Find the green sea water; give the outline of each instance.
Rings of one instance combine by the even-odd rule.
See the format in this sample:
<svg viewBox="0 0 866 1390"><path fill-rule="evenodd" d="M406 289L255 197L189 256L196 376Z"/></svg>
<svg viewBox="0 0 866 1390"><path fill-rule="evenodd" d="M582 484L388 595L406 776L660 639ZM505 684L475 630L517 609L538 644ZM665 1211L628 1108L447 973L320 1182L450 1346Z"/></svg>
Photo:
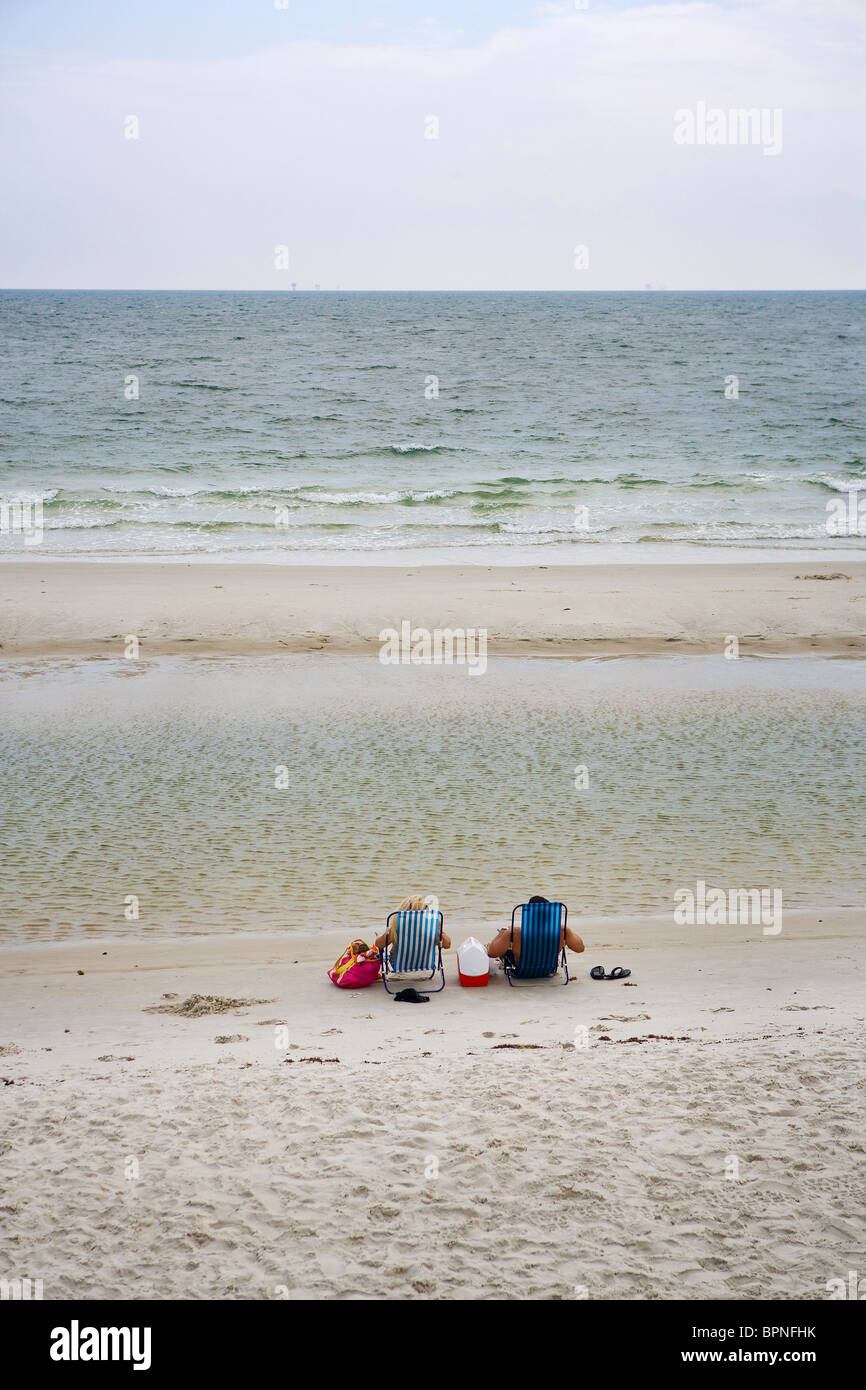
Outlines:
<svg viewBox="0 0 866 1390"><path fill-rule="evenodd" d="M460 667L384 667L375 658L289 657L257 659L5 663L2 669L2 937L5 941L252 931L372 931L407 892L436 892L447 920L466 926L505 921L513 905L535 891L567 902L571 914L671 913L675 890L701 879L727 887L781 888L785 907L863 904L866 878L862 833L866 818L866 662L795 658L778 660L677 657L574 662L499 658L476 678Z"/></svg>
<svg viewBox="0 0 866 1390"><path fill-rule="evenodd" d="M866 488L866 293L417 294L4 292L0 292L0 497L37 496L43 500L45 530L38 556L372 560L567 560L618 553L633 559L679 546L698 556L708 549L862 549L866 532L828 535L828 507ZM20 537L0 531L0 558L22 550Z"/></svg>

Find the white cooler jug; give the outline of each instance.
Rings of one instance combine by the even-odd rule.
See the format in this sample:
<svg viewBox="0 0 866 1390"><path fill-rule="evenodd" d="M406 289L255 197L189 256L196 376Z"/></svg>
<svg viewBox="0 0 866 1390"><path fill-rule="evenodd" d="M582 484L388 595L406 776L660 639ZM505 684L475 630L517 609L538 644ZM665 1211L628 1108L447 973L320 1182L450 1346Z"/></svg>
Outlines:
<svg viewBox="0 0 866 1390"><path fill-rule="evenodd" d="M475 937L469 937L458 949L458 972L461 985L468 987L487 986L489 979L489 958L485 947Z"/></svg>

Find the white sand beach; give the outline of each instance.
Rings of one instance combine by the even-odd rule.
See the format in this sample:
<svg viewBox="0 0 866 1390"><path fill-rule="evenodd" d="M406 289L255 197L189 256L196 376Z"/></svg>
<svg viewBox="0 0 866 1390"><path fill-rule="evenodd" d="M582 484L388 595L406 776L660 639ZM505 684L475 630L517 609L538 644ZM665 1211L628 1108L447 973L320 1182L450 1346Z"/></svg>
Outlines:
<svg viewBox="0 0 866 1390"><path fill-rule="evenodd" d="M788 915L778 937L747 927L687 928L648 919L573 920L588 944L569 987L547 982L510 989L501 976L481 991L460 988L453 951L446 954L447 988L424 1005L395 1004L379 985L355 993L334 989L324 973L345 944L344 936L244 936L6 947L2 949L2 1269L43 1281L45 1298L824 1299L827 1281L863 1268L863 914L837 911ZM198 1018L148 1012L195 994L265 1001ZM627 982L591 981L590 966L630 966ZM470 922L451 926L455 945L473 929Z"/></svg>
<svg viewBox="0 0 866 1390"><path fill-rule="evenodd" d="M863 1222L863 916L841 882L834 906L786 912L780 935L764 936L759 927L678 927L662 916L584 916L570 894L571 921L587 942L568 987L553 983L461 989L453 950L446 955L447 988L424 1005L396 1004L381 988L338 992L325 973L355 929L253 934L229 912L222 935L196 935L194 902L182 937L156 925L118 938L69 923L70 941L38 938L53 910L31 873L32 928L0 949L3 1214L0 1269L43 1282L44 1298L825 1299L828 1281L866 1267ZM678 566L511 570L328 571L246 566L26 563L3 565L0 632L8 672L60 671L60 683L37 691L60 735L118 719L142 730L162 677L138 709L110 673L82 686L82 659L120 656L128 633L140 636L143 658L301 653L329 668L376 651L379 630L409 613L417 624L490 627L490 654L569 657L717 651L733 632L747 655L862 655L866 568L857 564ZM180 861L198 822L212 824L215 801L191 763L185 776L192 802L177 830ZM487 937L499 894L477 915L466 892L447 924L456 945L470 933ZM232 1001L223 1012L187 1017L168 1012L196 994ZM106 771L86 754L100 778L139 754L111 734ZM243 709L273 708L274 676L260 675L260 695L231 696ZM630 967L629 980L592 982L588 969L598 963ZM120 901L129 884L112 870L93 901ZM267 739L239 755L242 767L273 761ZM432 733L450 695L425 687ZM772 879L804 889L803 838L789 874ZM40 746L18 695L15 729ZM835 723L799 738L821 737L841 757ZM639 725L655 714L625 702L623 718ZM756 833L768 836L779 814L763 819L758 797ZM224 747L206 734L218 774ZM234 762L228 802L244 789ZM459 799L444 819L459 828ZM231 698L221 684L207 703ZM348 870L347 846L332 848Z"/></svg>
<svg viewBox="0 0 866 1390"><path fill-rule="evenodd" d="M446 565L398 568L233 564L93 563L35 559L4 562L0 571L0 640L3 656L122 656L128 634L138 638L141 656L324 651L342 653L377 652L381 631L408 619L418 627L486 629L489 655L601 656L721 651L729 634L737 637L742 655L862 655L866 648L866 563L840 555L836 562L810 560L700 564L457 567Z"/></svg>

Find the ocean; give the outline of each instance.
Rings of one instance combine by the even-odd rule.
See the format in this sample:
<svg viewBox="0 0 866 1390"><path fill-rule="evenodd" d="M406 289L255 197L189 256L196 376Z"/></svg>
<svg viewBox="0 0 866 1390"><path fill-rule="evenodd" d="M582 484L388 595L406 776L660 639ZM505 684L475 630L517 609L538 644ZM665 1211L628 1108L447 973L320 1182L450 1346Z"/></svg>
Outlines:
<svg viewBox="0 0 866 1390"><path fill-rule="evenodd" d="M865 293L231 293L7 291L0 294L2 449L0 497L42 499L43 539L27 547L11 525L0 532L1 556L368 561L553 560L816 549L844 553L863 544L856 532L828 536L827 505L866 488Z"/></svg>

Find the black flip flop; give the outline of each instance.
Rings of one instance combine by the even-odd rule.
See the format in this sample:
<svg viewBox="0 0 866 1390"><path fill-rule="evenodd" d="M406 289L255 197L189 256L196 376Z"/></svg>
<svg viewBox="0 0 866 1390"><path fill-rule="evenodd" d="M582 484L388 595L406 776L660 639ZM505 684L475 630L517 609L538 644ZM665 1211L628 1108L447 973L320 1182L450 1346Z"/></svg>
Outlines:
<svg viewBox="0 0 866 1390"><path fill-rule="evenodd" d="M590 977L595 980L601 980L606 978L605 974L605 970L603 966L594 966L590 972Z"/></svg>
<svg viewBox="0 0 866 1390"><path fill-rule="evenodd" d="M604 977L609 980L617 980L625 978L631 974L631 969L620 967L614 967L616 968Z"/></svg>
<svg viewBox="0 0 866 1390"><path fill-rule="evenodd" d="M429 995L421 994L412 987L408 987L395 994L395 1001L418 1003L429 1002Z"/></svg>

